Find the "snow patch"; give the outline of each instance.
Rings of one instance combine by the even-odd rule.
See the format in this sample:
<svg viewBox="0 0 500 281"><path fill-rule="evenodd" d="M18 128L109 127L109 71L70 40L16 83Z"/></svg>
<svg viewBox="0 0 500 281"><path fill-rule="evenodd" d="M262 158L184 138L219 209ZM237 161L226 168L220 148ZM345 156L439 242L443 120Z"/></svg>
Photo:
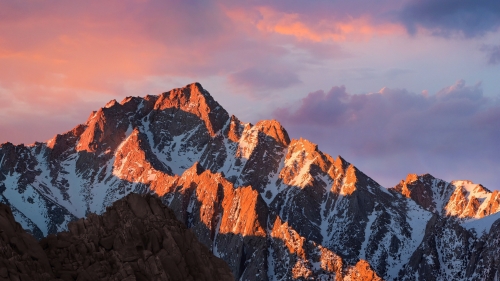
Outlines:
<svg viewBox="0 0 500 281"><path fill-rule="evenodd" d="M25 219L23 219L23 215L37 225L44 235L48 235L48 224L50 219L48 213L47 214L48 207L43 199L37 191L29 184L21 194L18 189L18 182L21 176L17 173L13 175L6 175L4 182L6 188L3 193L3 195L11 205L15 207L22 215L18 213L14 213L15 219L22 224L23 228L30 228Z"/></svg>
<svg viewBox="0 0 500 281"><path fill-rule="evenodd" d="M480 236L484 233L489 233L490 229L494 222L500 219L500 213L497 213L484 217L480 219L472 219L465 222L461 224L463 227L469 230L473 230Z"/></svg>
<svg viewBox="0 0 500 281"><path fill-rule="evenodd" d="M376 210L377 204L376 204L374 209L370 216L368 216L368 220L366 224L365 231L364 240L361 246L361 248L359 254L359 258L362 259L367 259L366 254L366 250L372 233L372 229L371 228L373 223L379 215L379 214Z"/></svg>

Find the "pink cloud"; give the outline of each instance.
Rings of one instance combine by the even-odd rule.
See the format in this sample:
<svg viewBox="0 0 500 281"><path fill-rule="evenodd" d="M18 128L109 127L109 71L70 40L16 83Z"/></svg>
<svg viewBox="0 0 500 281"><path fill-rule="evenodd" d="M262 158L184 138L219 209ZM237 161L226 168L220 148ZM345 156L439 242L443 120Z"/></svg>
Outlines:
<svg viewBox="0 0 500 281"><path fill-rule="evenodd" d="M313 14L302 11L286 12L288 11L279 10L267 5L262 6L244 7L237 7L227 13L234 19L251 22L262 32L290 36L300 41L323 42L335 42L367 40L374 36L387 35L401 35L405 33L404 29L401 25L389 22L382 22L372 19L371 15L367 13L361 14L355 17L350 17L336 16L331 14L327 15L323 15L317 11Z"/></svg>
<svg viewBox="0 0 500 281"><path fill-rule="evenodd" d="M0 141L27 142L46 139L49 131L51 136L68 129L65 122L50 122L61 126L51 126L42 131L34 130L22 137L13 137L20 128L27 128L33 124L44 126L45 115L60 116L74 125L84 122L90 111L98 108L111 99L133 94L137 95L154 94L150 89L169 90L162 87L152 86L151 80L164 80L181 77L192 82L204 77L240 72L253 67L261 62L267 62L269 54L276 57L274 62L277 66L286 52L282 47L276 46L258 38L258 32L247 31L241 32L242 27L228 18L219 3L202 1L180 2L146 1L89 1L83 2L33 1L28 4L4 1L0 3L0 90L2 135Z"/></svg>
<svg viewBox="0 0 500 281"><path fill-rule="evenodd" d="M132 94L136 95L153 94L147 90L162 88L152 85L152 81L180 78L191 81L198 81L205 77L221 76L232 87L243 93L287 88L300 82L298 71L304 71L305 65L291 57L290 48L309 51L310 56L316 59L332 57L341 50L330 43L314 42L314 36L327 36L328 31L323 30L304 21L305 38L285 32L288 24L299 24L305 17L286 12L280 13L264 5L234 4L222 1L92 1L31 1L27 3L4 1L0 3L0 81L3 123L13 124L22 120L23 124L38 123L41 115L56 112L75 124L83 122L92 108L81 110L82 104L104 105L108 100ZM263 24L269 26L279 24L280 32L268 32L259 27ZM49 130L52 135L62 131L54 128ZM0 141L13 140L7 137L7 132Z"/></svg>

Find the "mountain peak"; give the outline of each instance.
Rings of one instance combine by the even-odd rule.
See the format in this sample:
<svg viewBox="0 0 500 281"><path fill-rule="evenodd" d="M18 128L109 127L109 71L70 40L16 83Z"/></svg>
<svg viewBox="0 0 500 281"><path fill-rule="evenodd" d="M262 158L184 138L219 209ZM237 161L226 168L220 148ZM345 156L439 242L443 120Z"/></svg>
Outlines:
<svg viewBox="0 0 500 281"><path fill-rule="evenodd" d="M283 146L287 146L290 144L290 140L287 132L286 131L278 121L274 120L263 120L258 122L258 123L254 126L258 128L258 130L262 132L268 136L274 139Z"/></svg>
<svg viewBox="0 0 500 281"><path fill-rule="evenodd" d="M470 193L470 192L475 193L491 193L491 191L482 185L480 184L476 184L473 182L469 180L455 180L450 183L456 186L463 189Z"/></svg>
<svg viewBox="0 0 500 281"><path fill-rule="evenodd" d="M302 150L309 152L317 152L318 150L318 145L308 140L301 137L302 138L296 139L292 139L292 141L290 143L290 147L296 147L294 146L301 147Z"/></svg>
<svg viewBox="0 0 500 281"><path fill-rule="evenodd" d="M426 173L421 175L413 174L408 174L405 180L401 180L401 182L392 189L400 193L404 196L411 199L428 211L441 213L453 189L446 182L436 178L431 175Z"/></svg>
<svg viewBox="0 0 500 281"><path fill-rule="evenodd" d="M203 120L211 136L213 136L222 129L229 117L228 113L225 111L199 83L193 83L181 88L177 88L161 94L155 104L154 110L159 111L167 109L177 109L194 115Z"/></svg>
<svg viewBox="0 0 500 281"><path fill-rule="evenodd" d="M497 192L493 193L482 185L474 183L468 180L457 180L449 182L436 178L427 173L422 175L410 174L392 189L413 200L418 204L427 210L444 216L456 218L460 220L465 220L473 218L481 218L500 211L500 199Z"/></svg>
<svg viewBox="0 0 500 281"><path fill-rule="evenodd" d="M405 180L403 181L402 179L402 182L411 183L416 181L419 180L419 176L416 174L408 174Z"/></svg>
<svg viewBox="0 0 500 281"><path fill-rule="evenodd" d="M224 133L231 141L236 142L241 138L244 128L241 121L235 116L231 115L229 122L229 124L226 128L225 132Z"/></svg>
<svg viewBox="0 0 500 281"><path fill-rule="evenodd" d="M110 108L118 104L120 104L115 100L117 99L114 99L110 101L103 107L106 108Z"/></svg>
<svg viewBox="0 0 500 281"><path fill-rule="evenodd" d="M334 164L335 168L339 171L345 171L350 164L350 163L345 160L344 158L339 155L338 155L334 162Z"/></svg>

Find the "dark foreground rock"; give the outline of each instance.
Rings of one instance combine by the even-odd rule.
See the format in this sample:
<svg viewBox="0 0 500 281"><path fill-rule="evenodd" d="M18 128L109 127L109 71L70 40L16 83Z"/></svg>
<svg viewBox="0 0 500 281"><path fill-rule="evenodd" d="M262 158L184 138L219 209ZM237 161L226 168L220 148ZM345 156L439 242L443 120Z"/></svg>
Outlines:
<svg viewBox="0 0 500 281"><path fill-rule="evenodd" d="M0 280L164 280L234 280L226 263L209 252L207 248L198 242L192 232L176 219L172 211L163 205L156 196L131 194L117 201L100 216L93 214L69 224L69 231L47 236L39 242L24 231L14 219L10 210L6 205L0 205Z"/></svg>
<svg viewBox="0 0 500 281"><path fill-rule="evenodd" d="M29 234L15 221L10 208L6 205L0 203L0 280L50 280L54 278L47 256L35 238Z"/></svg>

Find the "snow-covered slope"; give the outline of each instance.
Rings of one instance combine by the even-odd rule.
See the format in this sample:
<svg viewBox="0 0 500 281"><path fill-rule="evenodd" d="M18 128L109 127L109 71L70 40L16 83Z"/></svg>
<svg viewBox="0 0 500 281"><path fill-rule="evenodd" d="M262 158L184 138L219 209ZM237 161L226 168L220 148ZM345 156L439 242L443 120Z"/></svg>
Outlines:
<svg viewBox="0 0 500 281"><path fill-rule="evenodd" d="M86 123L48 141L27 146L7 143L0 146L0 200L11 206L18 222L39 237L64 229L68 221L82 217L90 212L101 213L113 202L131 192L157 194L213 253L226 261L235 275L242 280L289 280L293 278L306 278L346 280L397 280L418 272L422 276L428 272L414 261L430 248L434 256L424 255L428 262L441 265L430 271L443 278L455 275L444 268L456 264L468 267L469 261L463 257L442 257L454 251L446 242L447 236L457 242L452 246L468 252L479 240L474 233L445 218L436 218L452 202L462 202L451 199L461 183L447 184L431 178L419 185L419 196L413 187L420 179L408 180L395 189L387 190L339 156L335 158L321 152L316 145L305 139L290 140L286 131L276 120L265 120L255 124L245 123L228 114L199 84L195 83L157 96L129 97L120 102L112 101L91 115ZM467 202L493 200L494 196L478 197L481 192L463 182ZM497 210L493 207L473 209L475 214ZM442 240L433 240L433 233L442 233ZM470 244L462 245L465 236Z"/></svg>
<svg viewBox="0 0 500 281"><path fill-rule="evenodd" d="M419 205L435 214L426 228L425 235L422 242L400 274L398 279L405 280L415 280L415 276L419 276L419 280L498 280L493 278L498 274L499 262L494 262L499 252L498 244L491 242L500 240L498 228L500 213L498 191L490 191L481 185L467 180L460 180L448 182L435 178L429 174L420 175L410 174L407 178L391 189L414 201Z"/></svg>
<svg viewBox="0 0 500 281"><path fill-rule="evenodd" d="M469 230L475 231L478 235L486 234L489 233L492 226L496 221L500 219L500 213L496 213L479 219L473 219L469 220L462 224L463 227Z"/></svg>

